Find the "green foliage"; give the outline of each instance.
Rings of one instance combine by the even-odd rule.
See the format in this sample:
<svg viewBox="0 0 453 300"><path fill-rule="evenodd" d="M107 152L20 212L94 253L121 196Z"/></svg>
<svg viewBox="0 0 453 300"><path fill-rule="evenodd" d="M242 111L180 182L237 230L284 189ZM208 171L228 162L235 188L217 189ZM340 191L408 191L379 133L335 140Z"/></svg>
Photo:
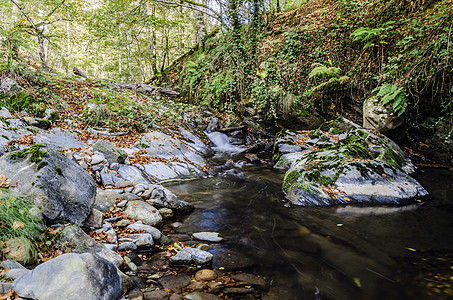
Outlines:
<svg viewBox="0 0 453 300"><path fill-rule="evenodd" d="M32 95L25 91L21 91L11 95L5 94L0 94L0 105L7 108L12 111L20 111L25 110L34 115L39 115L45 110L45 106L43 102L36 98Z"/></svg>
<svg viewBox="0 0 453 300"><path fill-rule="evenodd" d="M404 89L395 85L391 84L384 84L379 86L372 91L374 92L378 92L376 95L383 105L390 107L393 112L399 116L405 112L407 105L407 100Z"/></svg>
<svg viewBox="0 0 453 300"><path fill-rule="evenodd" d="M17 198L11 195L7 190L0 190L0 248L3 248L4 242L11 238L25 238L33 242L38 240L41 229L42 220L39 219L29 212L34 207L33 200L26 198Z"/></svg>
<svg viewBox="0 0 453 300"><path fill-rule="evenodd" d="M377 28L361 27L355 30L351 35L352 38L353 36L355 41L366 43L363 48L364 50L370 47L373 47L377 45L387 44L386 38L388 37L387 31L393 30L395 21L389 21Z"/></svg>

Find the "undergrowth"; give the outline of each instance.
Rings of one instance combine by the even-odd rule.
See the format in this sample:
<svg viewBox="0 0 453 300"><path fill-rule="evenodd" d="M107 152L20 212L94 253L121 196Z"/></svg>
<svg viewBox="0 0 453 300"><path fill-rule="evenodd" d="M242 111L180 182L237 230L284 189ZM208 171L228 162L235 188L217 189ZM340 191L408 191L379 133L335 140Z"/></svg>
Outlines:
<svg viewBox="0 0 453 300"><path fill-rule="evenodd" d="M296 9L278 14L268 13L258 29L242 26L239 44L230 30L207 41L205 52L193 55L181 65L179 82L175 82L190 102L226 111L232 110L247 115L250 111L247 107L254 109L257 120L278 121L295 117L304 117L307 111L313 109L328 117L340 112L357 115L364 100L371 95L376 95L390 110L399 116L408 111L407 115L415 122L420 111L433 101L439 105L439 114L453 121L453 4L451 0L427 1L332 0L328 1L311 1ZM258 33L254 43L249 41L254 33Z"/></svg>
<svg viewBox="0 0 453 300"><path fill-rule="evenodd" d="M42 221L29 212L34 206L32 199L24 198L18 198L11 195L5 188L0 191L0 249L4 250L5 245L4 243L11 238L28 239L33 243L39 240L41 232L41 227Z"/></svg>

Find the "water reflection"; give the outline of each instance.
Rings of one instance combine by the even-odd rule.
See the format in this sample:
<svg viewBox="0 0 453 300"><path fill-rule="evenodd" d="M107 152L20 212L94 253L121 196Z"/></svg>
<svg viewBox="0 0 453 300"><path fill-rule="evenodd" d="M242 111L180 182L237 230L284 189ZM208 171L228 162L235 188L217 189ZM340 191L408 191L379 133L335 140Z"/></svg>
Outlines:
<svg viewBox="0 0 453 300"><path fill-rule="evenodd" d="M313 299L318 298L341 299L403 299L411 295L411 299L426 299L425 291L415 292L421 287L408 285L400 281L401 276L398 272L401 258L410 254L411 249L453 249L453 235L452 210L453 188L452 173L437 169L425 169L417 179L429 190L433 197L421 206L415 205L402 208L387 207L371 208L346 207L342 208L305 208L297 207L285 208L282 203L281 181L284 176L268 167L246 167L241 170L245 176L238 176L234 172L218 176L168 187L182 199L194 203L197 207L178 230L182 233L192 233L198 231L217 231L225 237L225 241L216 246L212 251L218 253L235 251L253 259L256 263L253 270L270 278L272 285L265 299Z"/></svg>

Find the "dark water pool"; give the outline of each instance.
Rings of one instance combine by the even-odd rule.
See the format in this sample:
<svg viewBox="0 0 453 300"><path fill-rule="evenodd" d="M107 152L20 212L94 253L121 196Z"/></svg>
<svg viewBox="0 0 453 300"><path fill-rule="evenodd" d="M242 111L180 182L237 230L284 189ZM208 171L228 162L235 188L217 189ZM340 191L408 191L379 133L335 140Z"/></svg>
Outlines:
<svg viewBox="0 0 453 300"><path fill-rule="evenodd" d="M444 299L453 297L452 287L453 255L453 171L434 167L421 169L417 178L432 196L422 204L402 208L388 207L361 208L357 207L315 208L287 207L284 202L281 187L283 175L269 166L249 167L230 169L226 174L188 182L168 187L182 199L193 203L197 209L185 219L179 232L216 231L224 236L225 240L211 250L214 254L238 252L248 259L247 263L240 267L267 277L272 284L262 299ZM223 262L214 261L214 267L221 267Z"/></svg>

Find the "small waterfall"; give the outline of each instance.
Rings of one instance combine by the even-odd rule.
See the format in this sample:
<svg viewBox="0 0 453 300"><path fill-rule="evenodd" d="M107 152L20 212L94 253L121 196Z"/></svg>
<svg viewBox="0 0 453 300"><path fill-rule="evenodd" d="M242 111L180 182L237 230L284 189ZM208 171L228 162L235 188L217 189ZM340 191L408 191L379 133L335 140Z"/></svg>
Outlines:
<svg viewBox="0 0 453 300"><path fill-rule="evenodd" d="M214 151L228 154L232 155L234 154L238 154L246 150L245 146L240 146L231 144L227 135L220 132L209 132L211 133L206 132L207 137L213 142L215 146L213 147L212 147Z"/></svg>

